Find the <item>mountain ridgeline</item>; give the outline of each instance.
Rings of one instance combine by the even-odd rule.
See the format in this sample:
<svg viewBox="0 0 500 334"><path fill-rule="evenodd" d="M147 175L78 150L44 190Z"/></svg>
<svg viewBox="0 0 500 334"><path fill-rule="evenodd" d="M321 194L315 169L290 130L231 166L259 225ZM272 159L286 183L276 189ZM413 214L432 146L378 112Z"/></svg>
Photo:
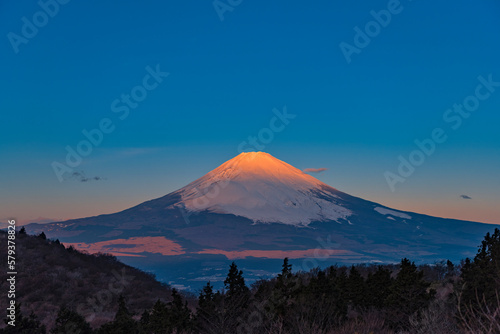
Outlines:
<svg viewBox="0 0 500 334"><path fill-rule="evenodd" d="M49 238L57 238L66 244L91 253L111 253L127 264L155 273L158 278L173 285L193 290L201 288L206 277L210 277L217 288L222 287L224 269L235 259L247 270L249 282L273 275L276 267L284 257L289 257L295 268L312 258L314 263L323 267L336 264L371 263L395 263L405 257L421 264L450 259L455 262L474 255L475 248L487 231L495 227L487 224L440 218L397 210L347 194L264 152L249 152L238 155L183 188L156 199L150 200L121 212L48 224L29 224L28 229L35 233L45 232Z"/></svg>

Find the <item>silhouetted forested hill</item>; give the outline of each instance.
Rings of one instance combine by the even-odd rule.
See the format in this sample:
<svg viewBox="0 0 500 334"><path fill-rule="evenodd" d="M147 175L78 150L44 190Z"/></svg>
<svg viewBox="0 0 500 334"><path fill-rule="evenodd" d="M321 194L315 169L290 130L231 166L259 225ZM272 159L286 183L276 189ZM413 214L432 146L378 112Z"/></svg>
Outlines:
<svg viewBox="0 0 500 334"><path fill-rule="evenodd" d="M171 288L155 280L154 276L119 262L114 256L102 254L93 255L85 254L75 250L71 247L67 248L57 241L47 240L44 235L34 236L18 233L16 240L16 269L17 273L16 290L16 301L21 304L23 314L28 315L33 311L42 322L50 328L54 324L59 308L63 305L75 310L86 317L92 325L97 326L113 319L117 310L119 295L127 296L127 301L130 311L139 313L155 303L158 299L167 301L171 300ZM0 269L0 290L2 294L0 300L0 310L6 310L8 285L6 274L7 248L7 235L6 231L0 231ZM4 311L2 311L1 319L4 319ZM2 320L0 327L5 326Z"/></svg>

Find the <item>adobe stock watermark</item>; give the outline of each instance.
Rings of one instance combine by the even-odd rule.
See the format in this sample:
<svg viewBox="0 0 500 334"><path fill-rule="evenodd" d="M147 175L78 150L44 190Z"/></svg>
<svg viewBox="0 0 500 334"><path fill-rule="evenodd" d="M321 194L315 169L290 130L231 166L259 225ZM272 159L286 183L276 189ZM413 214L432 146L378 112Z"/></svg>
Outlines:
<svg viewBox="0 0 500 334"><path fill-rule="evenodd" d="M379 11L371 10L370 13L373 19L367 22L362 30L358 25L353 28L355 34L353 38L353 45L343 41L338 45L348 64L352 62L352 54L358 54L371 43L372 39L376 37L381 33L382 29L387 27L391 23L393 16L400 14L404 9L399 0L389 0L387 4L387 9L383 9Z"/></svg>
<svg viewBox="0 0 500 334"><path fill-rule="evenodd" d="M448 140L447 130L442 127L437 127L431 131L430 136L422 140L417 139L413 142L417 148L405 156L401 155L398 157L399 165L396 172L386 171L384 176L389 187L392 192L396 192L396 185L404 182L413 175L417 168L423 165L427 158L431 157L436 151L439 144L442 144ZM474 93L464 98L462 104L453 104L452 108L446 110L443 115L443 120L450 129L454 131L458 130L462 125L464 121L470 117L480 106L480 102L488 99L496 91L496 87L500 87L500 82L493 81L492 74L488 74L487 78L478 75L479 84L475 88Z"/></svg>
<svg viewBox="0 0 500 334"><path fill-rule="evenodd" d="M73 147L69 145L65 146L66 152L65 164L54 160L51 164L53 170L60 183L63 182L65 174L72 175L77 167L82 163L83 159L91 154L94 148L102 144L105 134L111 134L116 128L115 122L110 118L106 117L101 119L95 128L88 130L83 128L82 133L84 138ZM131 109L136 109L139 105L139 103L145 100L150 92L159 86L170 73L160 71L160 66L158 63L155 68L148 66L145 69L147 73L142 79L142 83L133 87L129 93L122 93L120 97L113 100L110 106L111 112L115 114L121 122L129 116Z"/></svg>
<svg viewBox="0 0 500 334"><path fill-rule="evenodd" d="M70 0L41 0L37 3L40 8L40 10L34 13L31 20L25 16L21 17L22 24L20 34L10 32L6 35L12 47L15 54L18 54L20 51L19 47L24 44L28 44L28 42L37 36L40 29L46 26L50 20L56 16L59 12L61 4L62 6L70 2Z"/></svg>
<svg viewBox="0 0 500 334"><path fill-rule="evenodd" d="M224 21L224 14L227 12L231 12L244 1L242 0L214 0L212 4L220 20L220 21Z"/></svg>

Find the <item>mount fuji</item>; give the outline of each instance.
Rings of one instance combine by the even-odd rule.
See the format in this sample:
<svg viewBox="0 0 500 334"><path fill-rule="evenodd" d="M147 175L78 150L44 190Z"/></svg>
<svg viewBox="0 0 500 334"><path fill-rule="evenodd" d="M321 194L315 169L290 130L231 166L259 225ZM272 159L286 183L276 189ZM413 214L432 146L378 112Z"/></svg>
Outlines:
<svg viewBox="0 0 500 334"><path fill-rule="evenodd" d="M114 254L126 263L155 273L158 278L180 288L198 288L209 280L216 284L224 281L227 263L237 258L249 281L272 274L278 270L283 257L289 257L297 269L307 270L315 266L325 266L337 263L379 263L398 262L403 256L420 263L430 263L447 259L457 261L475 254L476 248L486 233L493 230L495 225L433 217L394 209L349 195L334 188L290 165L264 152L242 153L179 190L117 213L51 223L26 225L29 233L44 232L50 238L57 238L65 244L91 253L102 252Z"/></svg>

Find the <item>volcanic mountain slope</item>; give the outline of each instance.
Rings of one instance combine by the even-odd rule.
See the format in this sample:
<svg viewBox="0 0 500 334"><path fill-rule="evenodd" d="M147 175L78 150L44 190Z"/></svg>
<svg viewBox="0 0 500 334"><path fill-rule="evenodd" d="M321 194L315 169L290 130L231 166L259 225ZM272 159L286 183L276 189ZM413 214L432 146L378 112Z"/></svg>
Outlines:
<svg viewBox="0 0 500 334"><path fill-rule="evenodd" d="M195 280L218 280L216 269L231 259L259 260L262 268L262 259L281 259L287 256L296 260L314 258L322 264L362 262L385 262L398 261L404 256L421 263L445 259L459 260L474 254L475 248L486 232L494 230L492 225L438 218L396 210L349 195L329 186L296 168L263 152L242 153L188 185L163 197L148 201L118 213L42 225L33 224L28 226L28 232L45 231L48 237L55 238L90 252L106 252L122 257L123 261L154 272L171 283L194 285ZM191 260L198 269L188 273L183 269ZM176 263L169 270L165 269L165 263Z"/></svg>

